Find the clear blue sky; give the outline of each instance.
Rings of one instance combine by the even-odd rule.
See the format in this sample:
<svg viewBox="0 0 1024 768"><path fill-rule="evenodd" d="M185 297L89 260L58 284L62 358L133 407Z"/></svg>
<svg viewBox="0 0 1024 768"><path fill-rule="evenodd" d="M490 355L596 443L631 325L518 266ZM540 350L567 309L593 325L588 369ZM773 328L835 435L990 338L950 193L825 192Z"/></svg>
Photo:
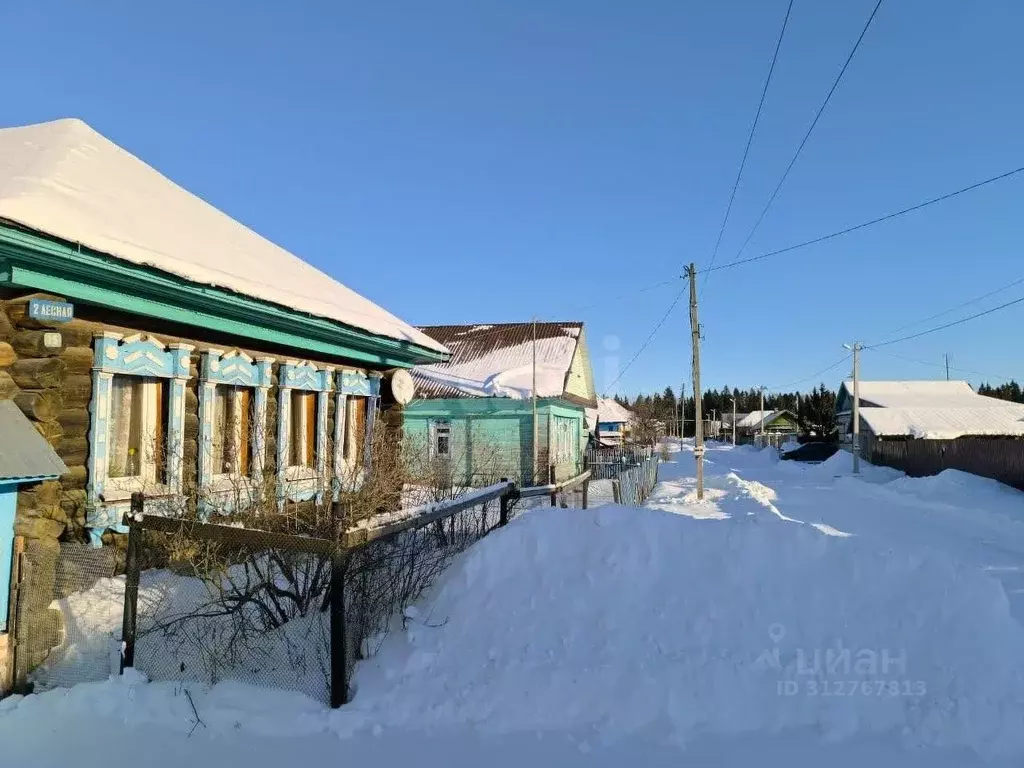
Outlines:
<svg viewBox="0 0 1024 768"><path fill-rule="evenodd" d="M606 385L616 356L627 361L671 302L675 286L604 300L679 274L684 262L708 263L787 0L733 0L720 2L573 0L297 3L180 1L174 4L8 0L4 8L0 126L77 115L187 188L414 324L576 319L586 321L599 386ZM752 255L823 234L1024 164L1023 4L1013 1L887 0L777 201L745 254ZM1021 240L1024 175L870 230L714 276L702 303L704 386L780 385L806 376L841 357L843 340L881 341L894 329L1024 275ZM719 260L730 261L789 159L874 4L873 0L797 1ZM1023 305L887 350L938 364L944 351L962 368L1024 378L1018 327L1024 320ZM690 374L688 318L684 301L616 390L657 390ZM866 351L864 378L940 376L942 371ZM1023 295L1021 285L961 314ZM834 386L842 368L824 376Z"/></svg>

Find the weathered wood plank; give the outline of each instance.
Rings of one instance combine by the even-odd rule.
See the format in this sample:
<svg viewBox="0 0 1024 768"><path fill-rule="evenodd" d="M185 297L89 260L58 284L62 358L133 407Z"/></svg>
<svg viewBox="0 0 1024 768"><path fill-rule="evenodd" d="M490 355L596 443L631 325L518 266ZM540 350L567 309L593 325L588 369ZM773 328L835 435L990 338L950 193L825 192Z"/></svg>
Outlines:
<svg viewBox="0 0 1024 768"><path fill-rule="evenodd" d="M34 391L22 390L14 396L13 400L26 415L37 421L55 421L63 408L63 400L59 391L52 389Z"/></svg>
<svg viewBox="0 0 1024 768"><path fill-rule="evenodd" d="M6 371L0 369L0 400L9 400L14 398L16 394L20 391L10 374Z"/></svg>
<svg viewBox="0 0 1024 768"><path fill-rule="evenodd" d="M61 359L54 357L20 359L10 367L10 374L16 384L20 387L28 389L45 389L60 386L66 375L66 365Z"/></svg>
<svg viewBox="0 0 1024 768"><path fill-rule="evenodd" d="M68 346L58 358L65 363L69 374L91 375L94 357L92 349L86 346Z"/></svg>
<svg viewBox="0 0 1024 768"><path fill-rule="evenodd" d="M66 348L66 342L64 334L59 331L39 330L22 330L15 333L11 339L11 344L19 356L28 358L49 357L60 355ZM45 341L49 340L58 340L54 346L47 346Z"/></svg>
<svg viewBox="0 0 1024 768"><path fill-rule="evenodd" d="M18 355L8 341L0 341L0 368L5 368L14 364L18 359Z"/></svg>
<svg viewBox="0 0 1024 768"><path fill-rule="evenodd" d="M68 408L86 408L89 404L92 392L92 378L88 375L76 374L78 375L66 375L61 384L60 388L65 404Z"/></svg>

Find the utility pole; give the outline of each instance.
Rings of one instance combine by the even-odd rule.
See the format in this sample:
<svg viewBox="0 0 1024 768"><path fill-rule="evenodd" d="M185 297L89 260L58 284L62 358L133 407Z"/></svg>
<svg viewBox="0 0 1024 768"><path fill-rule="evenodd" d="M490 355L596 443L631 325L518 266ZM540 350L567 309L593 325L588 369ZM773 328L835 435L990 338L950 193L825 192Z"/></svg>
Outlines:
<svg viewBox="0 0 1024 768"><path fill-rule="evenodd" d="M764 391L764 387L762 385L760 388L760 433L763 444L764 439L765 429Z"/></svg>
<svg viewBox="0 0 1024 768"><path fill-rule="evenodd" d="M680 395L679 434L680 442L684 436L685 414L685 381L681 381Z"/></svg>
<svg viewBox="0 0 1024 768"><path fill-rule="evenodd" d="M704 500L703 462L704 450L700 377L700 330L698 314L695 265L691 263L687 269L690 286L690 316L692 339L692 356L693 390L695 402L695 444L694 453L696 465L697 493L697 500Z"/></svg>
<svg viewBox="0 0 1024 768"><path fill-rule="evenodd" d="M859 438L860 427L859 420L859 353L862 348L861 342L854 342L852 346L846 343L842 346L851 351L853 356L853 396L852 425L853 441L852 445L853 461L853 474L859 474L860 447Z"/></svg>
<svg viewBox="0 0 1024 768"><path fill-rule="evenodd" d="M732 399L732 444L735 448L736 442L736 399L734 396Z"/></svg>
<svg viewBox="0 0 1024 768"><path fill-rule="evenodd" d="M945 353L944 356L945 361L946 381L949 381L949 358L948 353Z"/></svg>
<svg viewBox="0 0 1024 768"><path fill-rule="evenodd" d="M538 445L539 437L537 403L537 377L536 316L534 316L532 323L532 439L533 481L535 485L538 477Z"/></svg>
<svg viewBox="0 0 1024 768"><path fill-rule="evenodd" d="M853 373L854 389L853 420L853 470L854 474L859 474L860 470L859 464L860 456L860 452L859 433L860 429L859 420L859 353L861 346L860 342L855 342L852 349L853 355Z"/></svg>

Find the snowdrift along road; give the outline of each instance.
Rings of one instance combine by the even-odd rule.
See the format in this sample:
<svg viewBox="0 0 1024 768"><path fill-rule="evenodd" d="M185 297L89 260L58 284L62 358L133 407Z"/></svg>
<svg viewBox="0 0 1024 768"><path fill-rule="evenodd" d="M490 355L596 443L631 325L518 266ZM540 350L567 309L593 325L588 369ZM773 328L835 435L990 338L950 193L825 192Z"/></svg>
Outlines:
<svg viewBox="0 0 1024 768"><path fill-rule="evenodd" d="M890 470L866 467L862 479L850 478L845 456L808 468L774 460L772 452L719 449L709 453L707 501L694 501L691 454L677 453L646 508L540 509L524 514L462 554L421 603L407 612L356 672L353 703L333 713L305 696L226 682L209 688L124 678L0 703L0 739L25 768L88 757L84 765L128 765L152 738L161 740L167 764L218 765L225 751L250 749L252 768L276 765L273 745L254 742L272 736L317 759L385 754L393 764L429 754L436 764L572 763L559 745L570 744L581 764L621 765L624 753L638 760L657 745L685 745L644 764L753 764L762 759L789 764L965 766L983 756L1016 766L1024 753L1024 630L1011 609L1003 573L985 565L999 552L1020 570L1019 527L1024 495L959 474L912 481ZM110 753L107 732L116 727L126 748ZM28 738L47 745L45 753L20 748ZM96 629L116 632L117 610ZM427 734L425 746L409 747L416 734ZM52 737L74 729L74 744ZM984 507L985 515L970 515L971 503ZM998 533L1000 550L987 546Z"/></svg>
<svg viewBox="0 0 1024 768"><path fill-rule="evenodd" d="M359 667L354 710L371 722L394 726L452 726L469 722L496 731L593 729L600 739L612 740L639 733L677 742L708 733L730 734L812 726L828 738L843 739L862 731L896 731L912 744L964 745L983 753L1024 751L1024 629L1011 618L1001 585L978 571L960 568L944 554L908 555L875 547L864 538L831 536L765 512L764 504L740 489L727 505L732 517L722 521L698 520L654 510L610 506L588 511L537 510L473 547L451 570L424 611L407 620L407 631L387 637L377 656Z"/></svg>

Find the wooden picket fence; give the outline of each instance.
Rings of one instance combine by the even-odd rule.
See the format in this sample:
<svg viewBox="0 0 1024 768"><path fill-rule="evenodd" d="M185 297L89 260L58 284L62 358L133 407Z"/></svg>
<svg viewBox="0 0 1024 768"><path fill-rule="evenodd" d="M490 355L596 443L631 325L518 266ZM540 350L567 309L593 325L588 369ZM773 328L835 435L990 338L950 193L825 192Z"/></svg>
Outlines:
<svg viewBox="0 0 1024 768"><path fill-rule="evenodd" d="M658 480L658 468L659 460L658 455L653 454L642 462L620 473L612 482L614 503L630 506L641 506L649 496Z"/></svg>

